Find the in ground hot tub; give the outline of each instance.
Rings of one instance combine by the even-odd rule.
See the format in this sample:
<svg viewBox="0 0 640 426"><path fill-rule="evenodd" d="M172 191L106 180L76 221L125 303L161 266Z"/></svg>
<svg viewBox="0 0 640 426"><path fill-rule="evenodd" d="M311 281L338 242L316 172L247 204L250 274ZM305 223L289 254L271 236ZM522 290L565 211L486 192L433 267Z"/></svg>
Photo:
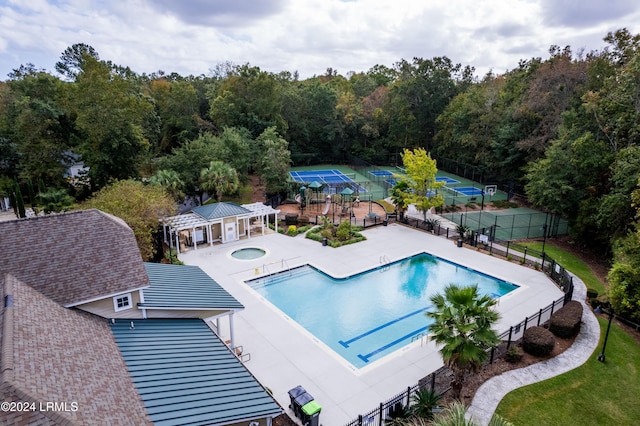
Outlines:
<svg viewBox="0 0 640 426"><path fill-rule="evenodd" d="M231 257L241 260L251 260L260 258L266 255L266 251L264 249L249 247L251 248L244 248L236 250L231 253Z"/></svg>

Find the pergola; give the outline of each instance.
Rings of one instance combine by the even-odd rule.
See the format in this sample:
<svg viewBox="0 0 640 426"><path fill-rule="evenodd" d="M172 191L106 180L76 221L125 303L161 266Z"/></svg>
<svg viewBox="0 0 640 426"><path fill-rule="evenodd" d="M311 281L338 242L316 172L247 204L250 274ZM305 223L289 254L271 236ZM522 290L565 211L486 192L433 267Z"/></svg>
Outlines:
<svg viewBox="0 0 640 426"><path fill-rule="evenodd" d="M269 215L275 215L275 225L277 233L278 214L280 211L262 203L257 202L240 206L233 203L217 203L223 205L222 214L206 217L196 212L197 208L188 213L162 219L164 240L171 248L175 247L180 254L180 232L187 231L190 239L193 243L193 248L197 250L198 242L207 240L211 246L218 241L224 243L237 240L242 236L237 233L230 235L224 232L214 236L214 227L218 224L217 230L226 224L235 224L235 229L239 229L242 223L243 234L251 239L250 224L252 219L259 219L262 236L269 224Z"/></svg>

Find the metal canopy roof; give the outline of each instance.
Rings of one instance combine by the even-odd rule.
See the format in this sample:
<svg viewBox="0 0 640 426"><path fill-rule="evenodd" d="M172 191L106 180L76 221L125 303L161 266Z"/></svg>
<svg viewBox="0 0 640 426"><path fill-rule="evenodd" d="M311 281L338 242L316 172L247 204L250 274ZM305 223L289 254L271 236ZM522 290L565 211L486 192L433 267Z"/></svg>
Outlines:
<svg viewBox="0 0 640 426"><path fill-rule="evenodd" d="M191 425L212 424L221 425L252 419L277 416L283 412L281 408L222 341L216 336L202 320L192 319L148 319L132 321L118 321L111 325L111 329L135 385L154 424L159 425Z"/></svg>
<svg viewBox="0 0 640 426"><path fill-rule="evenodd" d="M216 203L195 207L191 210L194 213L209 221L234 216L246 216L251 211L237 204L229 202L220 202Z"/></svg>
<svg viewBox="0 0 640 426"><path fill-rule="evenodd" d="M174 265L168 264L144 263L145 268L150 281L150 287L144 290L144 302L140 307L151 308L170 308L213 309L238 310L244 308L242 304L232 296L197 266Z"/></svg>
<svg viewBox="0 0 640 426"><path fill-rule="evenodd" d="M191 213L168 217L161 219L165 226L169 226L172 231L176 231L204 227L212 223L221 223L224 217L229 217L236 216L243 218L259 217L272 214L277 214L281 211L272 208L272 207L259 202L240 205L232 203L217 203L193 208ZM210 206L217 206L216 209L210 208Z"/></svg>
<svg viewBox="0 0 640 426"><path fill-rule="evenodd" d="M266 205L260 202L254 202L256 203L244 204L241 206L251 211L253 214L252 216L262 215L277 214L281 211L276 209L275 209L268 205Z"/></svg>

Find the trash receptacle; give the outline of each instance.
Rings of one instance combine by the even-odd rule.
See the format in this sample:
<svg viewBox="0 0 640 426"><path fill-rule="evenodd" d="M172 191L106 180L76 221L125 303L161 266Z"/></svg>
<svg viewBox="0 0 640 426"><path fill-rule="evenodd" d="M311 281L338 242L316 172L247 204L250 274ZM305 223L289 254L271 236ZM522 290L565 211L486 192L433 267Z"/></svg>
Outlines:
<svg viewBox="0 0 640 426"><path fill-rule="evenodd" d="M457 247L463 247L463 241L462 239L458 239L457 242Z"/></svg>
<svg viewBox="0 0 640 426"><path fill-rule="evenodd" d="M289 391L290 401L291 399L290 407L293 411L296 417L303 419L304 415L302 408L304 406L315 399L301 386L297 386Z"/></svg>
<svg viewBox="0 0 640 426"><path fill-rule="evenodd" d="M291 409L294 403L295 399L295 398L307 392L306 391L301 385L300 385L288 391L288 393L290 397L290 407Z"/></svg>
<svg viewBox="0 0 640 426"><path fill-rule="evenodd" d="M301 418L303 425L312 426L319 426L319 418L321 407L315 400L313 400L302 406L302 418Z"/></svg>
<svg viewBox="0 0 640 426"><path fill-rule="evenodd" d="M328 241L326 237L322 239L322 246L326 246L328 245Z"/></svg>

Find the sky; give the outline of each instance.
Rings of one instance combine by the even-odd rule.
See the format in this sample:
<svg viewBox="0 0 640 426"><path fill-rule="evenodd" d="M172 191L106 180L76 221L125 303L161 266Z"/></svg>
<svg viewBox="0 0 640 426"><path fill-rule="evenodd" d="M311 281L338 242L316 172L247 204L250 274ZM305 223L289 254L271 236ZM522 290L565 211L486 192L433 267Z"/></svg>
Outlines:
<svg viewBox="0 0 640 426"><path fill-rule="evenodd" d="M479 78L490 71L497 75L518 67L519 61L539 57L547 59L550 45L571 46L573 53L601 50L606 46L603 40L607 33L626 27L632 34L640 33L640 1L632 0L107 0L0 0L0 81L4 81L12 70L29 63L56 74L55 65L64 50L76 43L88 44L98 52L100 58L131 69L138 73L175 72L184 76L211 75L216 66L228 62L237 65L249 64L269 72L297 72L302 79L324 74L329 67L345 77L351 72L365 72L377 64L391 67L401 59L447 57L455 63L474 67Z"/></svg>

